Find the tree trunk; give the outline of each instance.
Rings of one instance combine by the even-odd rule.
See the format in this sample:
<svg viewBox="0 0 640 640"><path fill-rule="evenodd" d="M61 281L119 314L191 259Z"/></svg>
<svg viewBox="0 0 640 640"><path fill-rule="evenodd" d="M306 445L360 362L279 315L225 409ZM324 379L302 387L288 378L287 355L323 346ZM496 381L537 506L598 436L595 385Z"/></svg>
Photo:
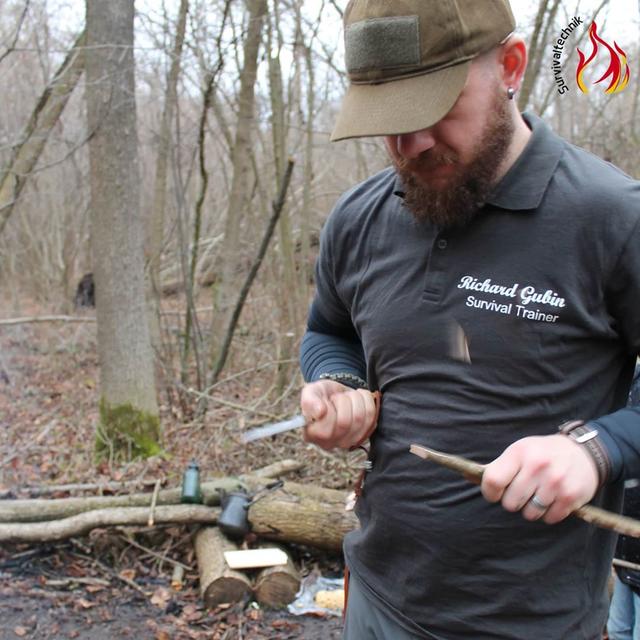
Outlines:
<svg viewBox="0 0 640 640"><path fill-rule="evenodd" d="M284 208L278 224L279 242L280 274L278 278L278 296L279 300L278 311L278 362L274 393L277 398L281 398L288 382L291 367L289 362L292 358L294 345L295 330L300 325L297 310L300 306L295 268L291 226L288 208ZM280 54L283 48L283 39L279 27L280 21L279 0L273 0L273 15L269 17L268 39L269 50L268 57L272 139L274 157L276 190L280 190L284 178L288 132L285 122L285 101Z"/></svg>
<svg viewBox="0 0 640 640"><path fill-rule="evenodd" d="M302 18L299 5L296 16L299 43L298 48L299 54L304 60L307 75L306 106L304 129L304 158L301 221L301 238L300 243L299 268L300 288L302 292L306 293L312 276L311 231L314 167L314 135L315 113L315 71L312 46L317 34L317 30L320 24L319 19L316 28L308 44L304 42L304 35L302 29Z"/></svg>
<svg viewBox="0 0 640 640"><path fill-rule="evenodd" d="M160 450L160 427L154 380L154 363L147 322L144 288L143 231L140 213L133 43L134 0L87 0L87 42L86 63L87 85L87 115L92 136L89 142L91 202L91 241L96 292L96 315L98 322L98 350L101 369L100 421L96 439L97 456L124 459L157 454Z"/></svg>
<svg viewBox="0 0 640 640"><path fill-rule="evenodd" d="M527 106L537 78L539 74L543 57L546 53L546 37L550 26L553 22L559 6L559 0L540 0L532 34L529 40L528 47L528 51L529 61L519 94L518 105L520 111L524 111ZM554 2L551 6L549 2Z"/></svg>
<svg viewBox="0 0 640 640"><path fill-rule="evenodd" d="M151 343L155 351L159 350L161 344L159 314L160 288L160 261L163 247L167 189L168 161L171 139L171 125L177 101L177 85L180 72L181 59L185 36L189 0L181 0L179 9L175 39L168 76L157 151L152 211L148 221L147 240L147 252L148 266L146 286Z"/></svg>
<svg viewBox="0 0 640 640"><path fill-rule="evenodd" d="M0 176L0 232L1 234L13 210L20 193L37 162L52 130L59 118L82 74L84 67L84 57L81 51L85 41L84 31L77 39L73 47L66 57L52 81L46 88L39 100L22 135L22 141L15 151L9 164Z"/></svg>
<svg viewBox="0 0 640 640"><path fill-rule="evenodd" d="M220 279L215 289L214 314L211 330L210 364L213 369L220 358L220 353L224 331L229 324L234 296L240 252L240 235L241 223L248 205L248 177L251 170L251 134L254 127L255 87L263 23L267 8L266 0L249 0L249 22L247 34L244 43L244 64L240 77L240 91L238 101L238 116L234 144L232 152L232 169L233 175L226 216L224 237L225 255L222 262Z"/></svg>

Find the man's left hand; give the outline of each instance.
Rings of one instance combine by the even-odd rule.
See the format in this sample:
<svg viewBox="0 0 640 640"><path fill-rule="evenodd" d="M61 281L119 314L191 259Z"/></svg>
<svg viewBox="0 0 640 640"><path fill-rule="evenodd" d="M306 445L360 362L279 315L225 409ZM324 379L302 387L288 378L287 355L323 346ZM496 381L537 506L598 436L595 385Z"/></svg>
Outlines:
<svg viewBox="0 0 640 640"><path fill-rule="evenodd" d="M591 500L598 488L598 475L595 462L583 446L563 435L527 437L517 441L506 449L503 454L485 467L481 487L484 497L491 502L501 502L505 509L512 512L521 511L524 518L531 520L543 519L548 524L556 523L564 519L573 511Z"/></svg>

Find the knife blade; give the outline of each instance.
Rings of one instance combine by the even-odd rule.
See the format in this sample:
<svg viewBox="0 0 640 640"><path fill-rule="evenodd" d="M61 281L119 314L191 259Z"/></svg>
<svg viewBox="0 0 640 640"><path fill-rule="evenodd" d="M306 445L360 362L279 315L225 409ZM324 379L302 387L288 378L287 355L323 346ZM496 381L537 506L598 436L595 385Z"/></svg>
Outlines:
<svg viewBox="0 0 640 640"><path fill-rule="evenodd" d="M293 417L283 421L266 424L249 430L242 435L242 440L245 444L274 435L292 430L306 426L307 422L306 418L302 415L297 415Z"/></svg>

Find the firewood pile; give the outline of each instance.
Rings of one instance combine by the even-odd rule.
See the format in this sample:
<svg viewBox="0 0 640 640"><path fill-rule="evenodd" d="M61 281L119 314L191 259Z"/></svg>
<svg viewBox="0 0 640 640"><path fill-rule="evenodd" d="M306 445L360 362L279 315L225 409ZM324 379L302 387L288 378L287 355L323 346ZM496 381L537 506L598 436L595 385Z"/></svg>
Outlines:
<svg viewBox="0 0 640 640"><path fill-rule="evenodd" d="M121 495L61 498L5 499L0 500L0 543L14 542L43 543L84 535L96 528L144 526L179 524L189 527L198 566L201 598L207 607L242 601L250 597L267 606L282 606L292 601L300 586L300 575L286 547L289 543L339 552L345 534L357 526L355 515L345 509L347 492L286 481L273 482L289 473L299 470L303 465L291 460L286 460L242 476L210 479L200 484L201 504L183 504L181 488L160 489L160 484L156 483L153 493L133 493ZM240 529L230 531L225 525L225 508L231 495L246 496L245 522L240 521Z"/></svg>

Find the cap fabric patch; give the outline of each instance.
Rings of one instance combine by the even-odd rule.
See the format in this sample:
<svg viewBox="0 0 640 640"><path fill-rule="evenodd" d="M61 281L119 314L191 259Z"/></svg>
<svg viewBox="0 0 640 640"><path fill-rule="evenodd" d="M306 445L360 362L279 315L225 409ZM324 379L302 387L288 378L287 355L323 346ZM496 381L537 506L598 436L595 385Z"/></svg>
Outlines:
<svg viewBox="0 0 640 640"><path fill-rule="evenodd" d="M418 16L400 16L398 17L374 18L361 21L349 25L345 31L345 50L346 66L349 73L361 71L398 68L404 66L420 64L420 44L419 21Z"/></svg>

